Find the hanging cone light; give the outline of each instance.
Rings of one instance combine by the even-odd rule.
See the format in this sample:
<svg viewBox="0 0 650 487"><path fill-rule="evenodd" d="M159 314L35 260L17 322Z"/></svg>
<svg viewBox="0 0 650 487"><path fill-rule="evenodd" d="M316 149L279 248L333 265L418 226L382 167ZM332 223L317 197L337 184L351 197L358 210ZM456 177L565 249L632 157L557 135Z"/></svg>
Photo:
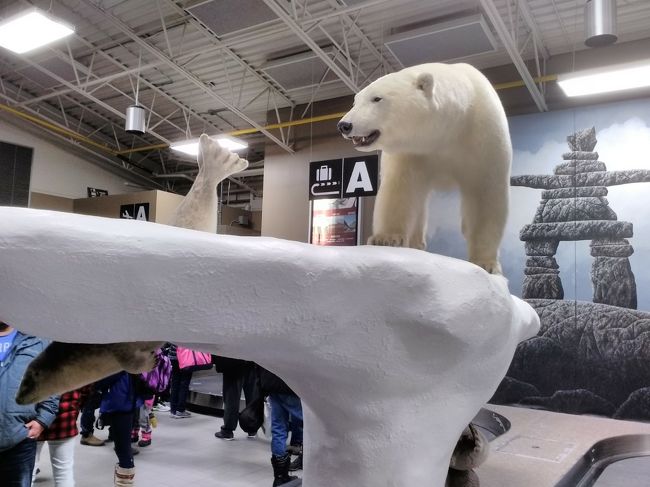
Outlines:
<svg viewBox="0 0 650 487"><path fill-rule="evenodd" d="M127 108L126 115L125 131L128 133L143 135L146 129L145 110L143 106L137 105L132 105Z"/></svg>
<svg viewBox="0 0 650 487"><path fill-rule="evenodd" d="M617 17L616 4L616 0L588 0L585 5L585 27L586 35L585 44L589 47L601 47L615 43L617 40L616 15Z"/></svg>

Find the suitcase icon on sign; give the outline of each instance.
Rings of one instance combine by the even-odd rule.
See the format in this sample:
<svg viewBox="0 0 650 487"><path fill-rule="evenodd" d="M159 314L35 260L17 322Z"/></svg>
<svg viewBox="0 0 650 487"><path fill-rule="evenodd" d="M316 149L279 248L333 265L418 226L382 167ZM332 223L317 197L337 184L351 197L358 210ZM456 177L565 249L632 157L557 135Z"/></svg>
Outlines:
<svg viewBox="0 0 650 487"><path fill-rule="evenodd" d="M317 171L316 176L317 181L321 182L330 180L332 177L332 168L326 165L322 165Z"/></svg>

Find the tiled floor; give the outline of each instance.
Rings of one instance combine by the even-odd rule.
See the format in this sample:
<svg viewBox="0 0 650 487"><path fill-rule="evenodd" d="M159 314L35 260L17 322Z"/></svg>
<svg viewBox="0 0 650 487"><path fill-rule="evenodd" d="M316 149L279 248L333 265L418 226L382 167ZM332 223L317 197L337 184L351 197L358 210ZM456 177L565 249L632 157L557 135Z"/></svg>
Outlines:
<svg viewBox="0 0 650 487"><path fill-rule="evenodd" d="M258 439L250 440L242 430L235 431L236 441L226 441L215 438L214 433L222 424L221 418L196 414L187 419L171 419L169 413L157 412L158 426L153 432L153 440L150 446L140 449L140 454L135 457L136 471L136 486L141 487L186 487L197 485L204 487L270 487L273 482L272 470L270 462L270 442L260 432ZM116 459L111 443L101 447L82 446L77 441L75 452L75 475L77 487L112 487L113 469ZM48 452L44 447L40 464L41 471L33 487L54 487ZM106 438L108 430L96 431L96 436Z"/></svg>

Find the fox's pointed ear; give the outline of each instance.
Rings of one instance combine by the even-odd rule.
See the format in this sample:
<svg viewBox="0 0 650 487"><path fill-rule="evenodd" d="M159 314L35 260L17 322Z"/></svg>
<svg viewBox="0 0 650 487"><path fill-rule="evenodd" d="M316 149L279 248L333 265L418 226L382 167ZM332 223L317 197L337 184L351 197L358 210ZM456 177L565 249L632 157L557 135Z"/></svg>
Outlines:
<svg viewBox="0 0 650 487"><path fill-rule="evenodd" d="M430 73L421 73L417 76L416 83L416 87L418 90L422 90L426 97L429 98L433 95L433 91L434 81L433 77Z"/></svg>

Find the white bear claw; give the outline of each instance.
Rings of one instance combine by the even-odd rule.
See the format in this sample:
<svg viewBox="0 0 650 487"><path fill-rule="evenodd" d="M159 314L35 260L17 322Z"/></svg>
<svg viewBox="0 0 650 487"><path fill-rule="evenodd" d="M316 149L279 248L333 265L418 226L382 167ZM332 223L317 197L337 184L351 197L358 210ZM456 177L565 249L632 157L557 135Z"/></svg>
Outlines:
<svg viewBox="0 0 650 487"><path fill-rule="evenodd" d="M399 247L408 247L408 240L406 236L398 234L376 234L369 237L368 241L368 245L382 246Z"/></svg>
<svg viewBox="0 0 650 487"><path fill-rule="evenodd" d="M500 264L498 260L475 261L469 260L475 264L487 271L488 273L502 275L502 269Z"/></svg>

